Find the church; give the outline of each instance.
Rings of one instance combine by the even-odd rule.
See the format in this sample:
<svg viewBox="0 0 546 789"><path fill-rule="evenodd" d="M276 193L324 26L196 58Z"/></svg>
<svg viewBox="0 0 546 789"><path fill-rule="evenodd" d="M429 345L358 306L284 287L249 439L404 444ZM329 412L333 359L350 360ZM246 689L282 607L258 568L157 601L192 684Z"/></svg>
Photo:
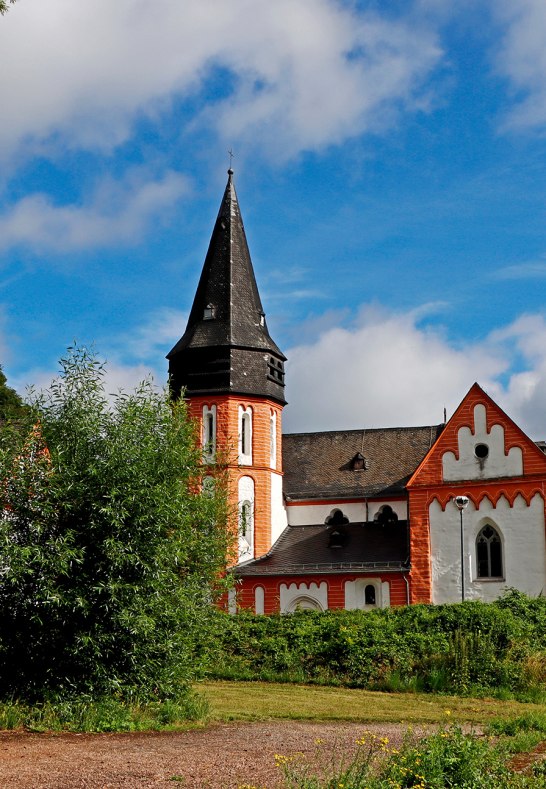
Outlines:
<svg viewBox="0 0 546 789"><path fill-rule="evenodd" d="M174 396L186 398L190 414L200 426L205 484L213 480L215 462L227 469L229 498L236 518L232 568L237 582L228 602L231 611L246 609L259 614L307 609L369 609L418 603L447 603L468 599L493 600L511 587L533 596L546 592L546 443L532 441L476 382L445 425L282 434L282 415L285 404L285 356L270 336L255 277L231 169L184 334L168 354L170 382Z"/></svg>

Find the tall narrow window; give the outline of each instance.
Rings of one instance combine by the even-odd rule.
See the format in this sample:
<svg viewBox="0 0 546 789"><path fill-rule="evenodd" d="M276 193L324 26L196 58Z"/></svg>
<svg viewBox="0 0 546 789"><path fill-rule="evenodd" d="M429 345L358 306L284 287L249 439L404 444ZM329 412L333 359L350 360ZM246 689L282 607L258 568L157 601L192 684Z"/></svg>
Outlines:
<svg viewBox="0 0 546 789"><path fill-rule="evenodd" d="M500 536L495 528L489 524L486 524L479 533L476 540L477 568L477 574L478 578L503 578L502 544Z"/></svg>
<svg viewBox="0 0 546 789"><path fill-rule="evenodd" d="M240 513L240 522L239 524L241 536L248 542L251 537L252 525L252 504L249 500L241 502Z"/></svg>
<svg viewBox="0 0 546 789"><path fill-rule="evenodd" d="M376 605L376 587L372 584L368 584L365 588L365 605L374 606Z"/></svg>
<svg viewBox="0 0 546 789"><path fill-rule="evenodd" d="M239 478L238 487L238 503L239 561L245 561L253 557L254 553L254 481L251 477L246 476Z"/></svg>
<svg viewBox="0 0 546 789"><path fill-rule="evenodd" d="M276 468L277 460L277 433L276 414L273 410L270 415L270 468Z"/></svg>
<svg viewBox="0 0 546 789"><path fill-rule="evenodd" d="M252 409L239 406L239 465L252 465Z"/></svg>
<svg viewBox="0 0 546 789"><path fill-rule="evenodd" d="M216 405L209 406L204 405L202 414L203 424L202 437L203 455L205 462L214 462L216 450Z"/></svg>

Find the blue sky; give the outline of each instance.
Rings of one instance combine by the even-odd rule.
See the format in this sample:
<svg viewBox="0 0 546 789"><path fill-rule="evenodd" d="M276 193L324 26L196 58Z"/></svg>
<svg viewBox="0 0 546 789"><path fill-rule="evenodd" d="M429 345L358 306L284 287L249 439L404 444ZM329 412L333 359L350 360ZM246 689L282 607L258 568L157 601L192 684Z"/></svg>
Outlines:
<svg viewBox="0 0 546 789"><path fill-rule="evenodd" d="M288 356L285 428L291 431L436 423L452 411L476 379L533 438L546 438L546 4L541 0L338 0L157 0L152 4L136 0L19 0L0 21L0 48L4 65L0 74L0 357L10 383L23 392L26 385L47 386L68 344L92 344L108 362L108 387L130 387L151 372L160 385L166 380L165 355L183 332L225 182L229 148L234 151L235 181L270 332Z"/></svg>

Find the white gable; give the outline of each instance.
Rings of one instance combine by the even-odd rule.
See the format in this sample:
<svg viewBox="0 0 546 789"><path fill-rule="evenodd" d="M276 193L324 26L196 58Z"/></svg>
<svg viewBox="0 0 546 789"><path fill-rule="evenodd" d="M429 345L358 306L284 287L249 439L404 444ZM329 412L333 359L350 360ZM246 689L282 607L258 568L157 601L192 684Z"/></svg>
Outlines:
<svg viewBox="0 0 546 789"><path fill-rule="evenodd" d="M491 432L487 433L486 408L484 404L477 404L474 408L474 432L464 425L458 429L458 439L459 459L450 450L442 455L443 477L444 481L491 479L493 478L519 476L523 475L523 460L521 447L512 447L507 453L505 445L505 435L504 428L499 424L492 425Z"/></svg>

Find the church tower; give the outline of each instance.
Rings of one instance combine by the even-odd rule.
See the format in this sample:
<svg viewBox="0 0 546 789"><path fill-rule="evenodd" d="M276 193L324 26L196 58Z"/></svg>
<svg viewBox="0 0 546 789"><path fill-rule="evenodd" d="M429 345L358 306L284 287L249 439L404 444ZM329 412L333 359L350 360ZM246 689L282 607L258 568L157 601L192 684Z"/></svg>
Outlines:
<svg viewBox="0 0 546 789"><path fill-rule="evenodd" d="M188 402L191 416L200 424L204 461L212 464L218 459L227 465L230 501L238 511L238 562L244 562L266 553L286 525L282 494L281 422L284 399L284 356L269 334L257 286L233 179L233 171L229 169L227 183L184 335L168 354L170 384L174 397L183 396Z"/></svg>

